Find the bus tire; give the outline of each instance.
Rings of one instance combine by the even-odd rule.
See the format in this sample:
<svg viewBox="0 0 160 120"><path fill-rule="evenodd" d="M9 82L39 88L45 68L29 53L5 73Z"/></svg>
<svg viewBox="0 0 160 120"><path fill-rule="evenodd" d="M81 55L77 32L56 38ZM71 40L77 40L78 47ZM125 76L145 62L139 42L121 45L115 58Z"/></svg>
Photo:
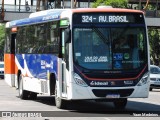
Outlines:
<svg viewBox="0 0 160 120"><path fill-rule="evenodd" d="M152 91L152 88L149 88L149 91Z"/></svg>
<svg viewBox="0 0 160 120"><path fill-rule="evenodd" d="M55 75L56 74L52 73L50 75L49 86L50 84L50 95L55 95L55 88L56 80Z"/></svg>
<svg viewBox="0 0 160 120"><path fill-rule="evenodd" d="M125 109L125 108L127 104L127 98L121 98L119 99L115 101L114 100L114 105L116 109Z"/></svg>
<svg viewBox="0 0 160 120"><path fill-rule="evenodd" d="M57 85L55 85L55 104L57 108L61 109L65 109L66 107L66 101L60 98L57 94Z"/></svg>
<svg viewBox="0 0 160 120"><path fill-rule="evenodd" d="M24 99L28 99L29 93L29 91L24 90L23 87L23 79L21 74L19 77L19 96L20 98L26 100Z"/></svg>
<svg viewBox="0 0 160 120"><path fill-rule="evenodd" d="M28 98L31 100L36 100L37 98L37 93L33 92L29 92L29 94Z"/></svg>

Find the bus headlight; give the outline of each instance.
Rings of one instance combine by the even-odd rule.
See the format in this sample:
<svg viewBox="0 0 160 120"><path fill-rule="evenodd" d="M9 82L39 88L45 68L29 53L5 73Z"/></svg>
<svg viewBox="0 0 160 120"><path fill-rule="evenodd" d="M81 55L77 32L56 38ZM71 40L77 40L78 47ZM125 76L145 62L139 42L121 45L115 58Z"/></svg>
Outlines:
<svg viewBox="0 0 160 120"><path fill-rule="evenodd" d="M137 85L137 86L141 86L147 83L148 81L149 83L148 79L149 81L149 73L148 73L144 74L144 75L141 79Z"/></svg>
<svg viewBox="0 0 160 120"><path fill-rule="evenodd" d="M88 86L82 79L78 74L74 73L73 74L74 79L76 83L76 84L81 86L86 87Z"/></svg>

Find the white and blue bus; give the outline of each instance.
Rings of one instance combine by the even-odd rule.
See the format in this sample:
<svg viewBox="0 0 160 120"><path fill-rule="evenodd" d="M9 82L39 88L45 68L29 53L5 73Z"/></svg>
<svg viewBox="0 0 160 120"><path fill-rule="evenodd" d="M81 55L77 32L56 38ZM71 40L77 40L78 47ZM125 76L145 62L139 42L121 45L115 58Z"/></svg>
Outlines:
<svg viewBox="0 0 160 120"><path fill-rule="evenodd" d="M19 89L19 95L21 99L32 99L37 97L37 94L45 94L50 96L55 95L55 103L58 108L63 108L67 105L67 101L74 100L97 100L113 101L116 108L125 108L128 98L147 98L149 93L149 56L147 30L143 12L135 10L112 8L86 8L84 9L75 9L49 10L32 13L28 18L19 20L11 21L6 24L6 33L5 52L4 56L5 60L5 79L10 85L15 86ZM120 46L123 42L125 39L125 46Z"/></svg>

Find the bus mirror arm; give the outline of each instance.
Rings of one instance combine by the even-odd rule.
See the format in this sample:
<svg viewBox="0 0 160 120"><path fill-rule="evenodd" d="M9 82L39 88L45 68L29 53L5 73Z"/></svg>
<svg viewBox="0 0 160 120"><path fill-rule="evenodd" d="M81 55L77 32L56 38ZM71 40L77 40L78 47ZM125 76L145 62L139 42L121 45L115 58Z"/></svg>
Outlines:
<svg viewBox="0 0 160 120"><path fill-rule="evenodd" d="M71 31L68 27L66 30L65 28L65 34L64 32L65 39L65 43L70 43L71 41Z"/></svg>

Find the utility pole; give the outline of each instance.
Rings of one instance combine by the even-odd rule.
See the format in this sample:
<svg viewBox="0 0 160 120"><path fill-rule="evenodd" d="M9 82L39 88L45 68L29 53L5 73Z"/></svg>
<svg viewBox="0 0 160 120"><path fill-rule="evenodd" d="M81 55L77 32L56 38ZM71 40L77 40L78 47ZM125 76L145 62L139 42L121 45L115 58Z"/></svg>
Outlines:
<svg viewBox="0 0 160 120"><path fill-rule="evenodd" d="M37 0L36 9L36 11L39 11L49 9L47 8L48 6L48 0ZM42 4L42 10L41 7L41 2Z"/></svg>
<svg viewBox="0 0 160 120"><path fill-rule="evenodd" d="M19 0L19 13L21 9L21 0Z"/></svg>
<svg viewBox="0 0 160 120"><path fill-rule="evenodd" d="M55 8L61 8L61 0L55 0Z"/></svg>
<svg viewBox="0 0 160 120"><path fill-rule="evenodd" d="M71 9L75 8L74 7L74 0L71 0Z"/></svg>

